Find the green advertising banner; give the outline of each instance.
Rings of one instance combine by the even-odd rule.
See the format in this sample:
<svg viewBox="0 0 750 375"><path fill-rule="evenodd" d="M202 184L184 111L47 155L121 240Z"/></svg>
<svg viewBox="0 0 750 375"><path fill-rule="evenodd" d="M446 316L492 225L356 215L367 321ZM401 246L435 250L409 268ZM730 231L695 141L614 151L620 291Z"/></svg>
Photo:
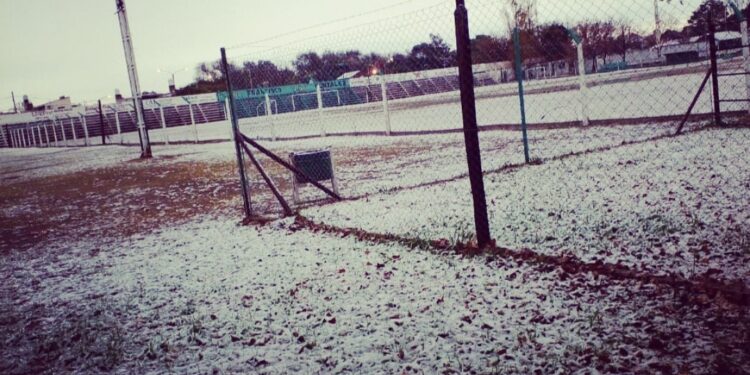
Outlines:
<svg viewBox="0 0 750 375"><path fill-rule="evenodd" d="M271 96L283 96L308 93L315 93L317 90L317 85L320 84L322 90L326 90L346 88L350 87L348 78L344 80L326 81L317 83L313 83L260 88L240 90L234 90L234 96L235 100L250 99L256 99L265 98L266 95ZM223 102L228 96L228 92L222 91L217 93L217 98L219 102Z"/></svg>

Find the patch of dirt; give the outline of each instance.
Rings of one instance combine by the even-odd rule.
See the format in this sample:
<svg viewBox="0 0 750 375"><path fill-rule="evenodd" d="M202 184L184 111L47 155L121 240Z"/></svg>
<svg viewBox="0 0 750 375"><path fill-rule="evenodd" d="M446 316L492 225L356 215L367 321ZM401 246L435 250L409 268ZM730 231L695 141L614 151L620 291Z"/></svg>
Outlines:
<svg viewBox="0 0 750 375"><path fill-rule="evenodd" d="M4 252L24 250L46 242L60 242L67 238L97 238L104 242L111 237L125 237L157 229L162 226L183 222L198 215L231 211L239 197L235 166L231 163L206 163L200 162L164 163L154 160L63 175L40 178L30 181L0 186L0 250Z"/></svg>

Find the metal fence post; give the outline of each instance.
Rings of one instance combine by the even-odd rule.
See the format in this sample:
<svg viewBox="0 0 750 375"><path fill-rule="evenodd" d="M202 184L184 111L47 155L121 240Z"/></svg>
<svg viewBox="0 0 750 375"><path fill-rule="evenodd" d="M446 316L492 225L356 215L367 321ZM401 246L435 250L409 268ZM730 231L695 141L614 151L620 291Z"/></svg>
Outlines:
<svg viewBox="0 0 750 375"><path fill-rule="evenodd" d="M169 141L167 131L167 126L165 118L164 109L164 108L158 101L154 100L154 103L159 107L161 124L163 133L164 133L163 137L164 139L165 145L169 145Z"/></svg>
<svg viewBox="0 0 750 375"><path fill-rule="evenodd" d="M64 147L68 147L69 146L66 133L65 134L64 122L61 120L59 121L60 125L62 138L64 143Z"/></svg>
<svg viewBox="0 0 750 375"><path fill-rule="evenodd" d="M321 137L325 137L327 136L325 126L323 119L323 113L324 105L322 97L322 92L321 85L317 83L316 91L318 107L318 117L319 117Z"/></svg>
<svg viewBox="0 0 750 375"><path fill-rule="evenodd" d="M389 102L388 98L386 76L382 74L381 79L381 91L383 106L384 115L386 130L386 135L389 136L391 135L391 122L389 110Z"/></svg>
<svg viewBox="0 0 750 375"><path fill-rule="evenodd" d="M715 36L715 25L713 19L713 15L709 13L708 21L709 33L708 37L709 43L710 59L712 75L712 91L713 95L714 117L715 125L720 126L722 125L720 96L718 70L718 65L717 48Z"/></svg>
<svg viewBox="0 0 750 375"><path fill-rule="evenodd" d="M521 124L523 140L525 162L529 164L530 160L527 129L524 94L523 75L523 69L522 64L520 32L519 28L515 26L513 33L513 37L515 57L515 66L516 78L518 82L518 91L520 104Z"/></svg>
<svg viewBox="0 0 750 375"><path fill-rule="evenodd" d="M272 109L270 97L268 94L265 94L265 104L266 116L269 122L270 128L271 128L271 132L272 140L275 141L277 140L277 136L275 127L273 122L272 115Z"/></svg>
<svg viewBox="0 0 750 375"><path fill-rule="evenodd" d="M472 66L468 13L463 0L456 0L456 8L454 12L459 76L464 134L467 157L472 194L477 241L480 249L490 245L491 241L484 184L475 104L474 81Z"/></svg>
<svg viewBox="0 0 750 375"><path fill-rule="evenodd" d="M85 108L84 106L84 111L81 116L82 128L83 126L84 134L85 146L89 146L90 145L89 134L87 125L86 112Z"/></svg>
<svg viewBox="0 0 750 375"><path fill-rule="evenodd" d="M746 89L747 109L750 114L750 39L748 36L748 21L740 11L741 19L741 28L742 42L743 46L742 51L744 62L744 68Z"/></svg>
<svg viewBox="0 0 750 375"><path fill-rule="evenodd" d="M120 144L124 144L124 137L121 131L121 126L119 117L119 113L116 106L113 106L114 115L115 115L116 130L120 140Z"/></svg>
<svg viewBox="0 0 750 375"><path fill-rule="evenodd" d="M229 100L227 97L224 101L224 115L227 122L229 126L230 135L230 139L231 141L235 141L235 136L234 131L232 125L232 121L230 115L230 111Z"/></svg>
<svg viewBox="0 0 750 375"><path fill-rule="evenodd" d="M50 141L48 129L49 124L45 122L44 127L44 131L46 143L45 145L46 147L50 147Z"/></svg>
<svg viewBox="0 0 750 375"><path fill-rule="evenodd" d="M240 144L243 140L239 135L239 127L234 102L234 96L225 49L221 47L221 57L228 95L228 100L230 111L228 115L231 119L235 148L237 159L240 178L241 191L243 200L243 206L245 214L248 218L252 216L251 205L246 174L245 175L244 158Z"/></svg>
<svg viewBox="0 0 750 375"><path fill-rule="evenodd" d="M188 104L191 121L191 123L193 127L195 139L195 140L196 145L199 141L199 138L198 133L197 124L195 120L194 112L192 104L187 98L183 97L183 100Z"/></svg>
<svg viewBox="0 0 750 375"><path fill-rule="evenodd" d="M105 121L103 112L102 108L101 99L99 99L98 102L98 107L100 126L102 145L106 145L106 134Z"/></svg>
<svg viewBox="0 0 750 375"><path fill-rule="evenodd" d="M69 117L67 118L71 121L71 126L73 138L73 145L75 146L77 143L77 135L75 129L75 122L73 118Z"/></svg>
<svg viewBox="0 0 750 375"><path fill-rule="evenodd" d="M575 30L571 28L568 32L576 47L577 53L578 74L579 80L580 104L581 121L583 126L588 126L590 122L588 111L587 94L588 87L586 80L586 66L583 48L583 41L580 35Z"/></svg>
<svg viewBox="0 0 750 375"><path fill-rule="evenodd" d="M52 132L53 136L54 144L55 147L59 147L57 134L56 127L56 123L54 119L50 119L52 122Z"/></svg>

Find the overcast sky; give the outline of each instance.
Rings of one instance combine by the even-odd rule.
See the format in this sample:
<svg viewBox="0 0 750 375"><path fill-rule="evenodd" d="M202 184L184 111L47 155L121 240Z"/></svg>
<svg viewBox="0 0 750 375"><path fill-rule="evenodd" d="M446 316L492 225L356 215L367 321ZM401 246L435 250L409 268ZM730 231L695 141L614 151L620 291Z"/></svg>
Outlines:
<svg viewBox="0 0 750 375"><path fill-rule="evenodd" d="M200 62L217 60L220 46L243 46L228 50L233 59L268 59L280 64L287 64L299 53L311 49L320 51L353 48L366 52L402 52L415 43L426 40L431 32L438 33L453 45L452 11L454 0L192 0L126 0L142 88L148 91L165 92L169 75L157 71L177 71L177 86L188 84L195 77L195 66ZM114 0L0 0L0 44L4 52L0 62L0 111L12 106L9 91L15 91L17 100L26 93L37 105L65 94L71 96L74 102L89 101L112 95L116 87L129 96L129 87ZM539 17L542 21L557 20L572 22L585 18L605 18L628 19L644 28L649 28L653 21L653 0L539 0ZM505 28L503 0L466 0L472 20L472 33L501 34ZM668 23L683 23L701 0L685 0L685 6L676 1L662 10ZM305 31L270 39L301 28Z"/></svg>

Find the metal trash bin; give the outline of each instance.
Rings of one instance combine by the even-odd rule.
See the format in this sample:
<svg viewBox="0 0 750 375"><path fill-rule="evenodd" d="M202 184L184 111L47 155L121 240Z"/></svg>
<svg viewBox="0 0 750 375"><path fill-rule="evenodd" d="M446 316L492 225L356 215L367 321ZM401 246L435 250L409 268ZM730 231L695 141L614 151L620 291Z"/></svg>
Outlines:
<svg viewBox="0 0 750 375"><path fill-rule="evenodd" d="M289 154L290 163L312 180L316 182L320 182L331 181L333 191L338 195L337 180L335 174L335 165L330 148L323 150L319 150L299 152L293 152ZM293 196L295 204L298 204L300 200L299 195L299 189L310 182L306 177L301 174L293 173Z"/></svg>

